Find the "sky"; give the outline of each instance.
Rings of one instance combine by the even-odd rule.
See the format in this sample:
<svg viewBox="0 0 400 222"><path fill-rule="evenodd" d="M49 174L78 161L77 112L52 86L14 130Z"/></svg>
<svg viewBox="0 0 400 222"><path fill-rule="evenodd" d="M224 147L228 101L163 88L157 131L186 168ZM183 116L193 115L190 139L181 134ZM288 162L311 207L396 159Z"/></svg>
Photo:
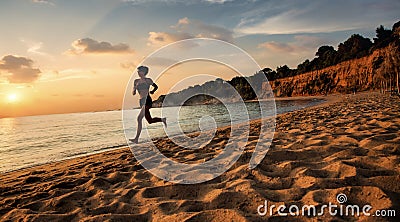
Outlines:
<svg viewBox="0 0 400 222"><path fill-rule="evenodd" d="M131 78L137 78L136 68L148 56L160 48L177 41L193 38L212 38L225 41L242 49L255 59L261 68L269 67L273 69L286 64L293 68L306 59L313 59L319 46L330 45L335 47L353 34L357 33L372 39L375 35L375 30L380 24L390 29L394 23L400 20L400 0L318 0L196 0L68 0L1 0L0 5L0 24L2 28L0 36L0 117L24 116L76 112L88 112L121 109L125 91ZM238 74L228 68L205 62L194 61L186 64L177 65L166 71L166 75L156 79L159 89L153 98L166 93L182 79L199 74L212 74L228 80ZM151 68L173 58L159 58L151 61L149 77L156 76ZM173 90L178 90L193 84L200 84L209 79L197 78ZM138 105L137 95L130 101L134 107Z"/></svg>

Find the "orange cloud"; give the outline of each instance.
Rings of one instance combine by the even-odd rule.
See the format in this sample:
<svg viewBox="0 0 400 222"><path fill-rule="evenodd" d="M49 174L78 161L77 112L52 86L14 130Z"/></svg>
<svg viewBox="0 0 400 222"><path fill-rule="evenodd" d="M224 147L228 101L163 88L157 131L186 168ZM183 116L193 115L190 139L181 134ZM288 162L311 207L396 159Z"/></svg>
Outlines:
<svg viewBox="0 0 400 222"><path fill-rule="evenodd" d="M114 45L108 42L100 42L96 40L89 38L83 38L85 39L80 39L76 40L71 44L72 48L73 49L69 49L66 53L75 55L82 54L92 54L111 53L133 53L133 50L127 44L123 43L121 43Z"/></svg>
<svg viewBox="0 0 400 222"><path fill-rule="evenodd" d="M197 20L191 20L186 17L179 19L175 25L170 26L175 32L149 32L148 43L149 46L158 46L158 47L174 42L181 40L192 38L211 38L218 39L229 42L233 42L233 31L230 30L223 27L207 24Z"/></svg>
<svg viewBox="0 0 400 222"><path fill-rule="evenodd" d="M40 75L41 71L37 68L33 68L33 60L30 59L25 57L21 57L10 55L8 55L3 57L0 61L0 72L7 78L10 83L29 83L35 81Z"/></svg>
<svg viewBox="0 0 400 222"><path fill-rule="evenodd" d="M149 32L148 43L149 46L161 46L177 41L185 39L193 38L194 36L187 33L177 33L159 32Z"/></svg>

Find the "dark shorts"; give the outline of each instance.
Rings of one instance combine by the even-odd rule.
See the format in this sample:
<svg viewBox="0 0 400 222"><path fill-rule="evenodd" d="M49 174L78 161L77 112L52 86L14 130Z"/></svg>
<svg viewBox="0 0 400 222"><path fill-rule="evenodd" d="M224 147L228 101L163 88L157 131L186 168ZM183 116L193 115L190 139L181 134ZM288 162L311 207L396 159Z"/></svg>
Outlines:
<svg viewBox="0 0 400 222"><path fill-rule="evenodd" d="M140 104L140 108L141 107L144 105L149 106L147 107L152 107L152 100L150 96L146 96L148 97L142 98L139 100Z"/></svg>

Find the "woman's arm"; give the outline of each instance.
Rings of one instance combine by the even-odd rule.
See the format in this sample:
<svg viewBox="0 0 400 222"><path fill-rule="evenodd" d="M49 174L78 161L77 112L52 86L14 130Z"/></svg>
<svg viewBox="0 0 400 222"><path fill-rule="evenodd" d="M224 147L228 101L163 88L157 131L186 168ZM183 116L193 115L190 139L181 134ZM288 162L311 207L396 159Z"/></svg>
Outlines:
<svg viewBox="0 0 400 222"><path fill-rule="evenodd" d="M153 81L152 87L153 85L153 90L149 92L151 93L149 94L154 94L154 93L158 88L158 87Z"/></svg>
<svg viewBox="0 0 400 222"><path fill-rule="evenodd" d="M147 78L148 83L152 86L153 86L153 90L150 91L150 94L154 94L155 92L158 88L158 87L153 81L151 78Z"/></svg>
<svg viewBox="0 0 400 222"><path fill-rule="evenodd" d="M137 80L138 79L134 80L133 86L133 90L132 94L135 95L136 93L136 89L137 91L136 86L137 84Z"/></svg>

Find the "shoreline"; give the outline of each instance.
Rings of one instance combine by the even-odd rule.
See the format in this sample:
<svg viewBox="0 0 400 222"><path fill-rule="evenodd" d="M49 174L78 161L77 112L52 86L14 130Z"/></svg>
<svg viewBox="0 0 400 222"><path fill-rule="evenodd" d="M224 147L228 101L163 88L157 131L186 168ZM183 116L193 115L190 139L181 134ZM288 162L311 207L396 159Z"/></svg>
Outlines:
<svg viewBox="0 0 400 222"><path fill-rule="evenodd" d="M320 205L330 202L336 205L336 195L342 193L347 195L348 203L360 205L370 204L374 210L393 209L400 213L400 145L400 98L378 93L363 93L354 95L334 96L327 102L311 107L277 115L276 119L277 123L274 138L269 151L259 166L252 170L248 169L249 158L258 140L260 121L255 119L250 122L251 132L245 151L231 169L213 180L201 184L189 185L174 184L160 180L145 170L134 158L129 148L121 148L79 158L56 162L1 174L0 197L0 220L23 220L43 221L56 220L60 221L71 220L101 221L106 220L168 220L175 221L198 220L216 220L255 221L269 219L280 221L307 220L307 217L281 217L275 212L271 215L261 216L257 214L257 207L266 200L271 204ZM169 157L184 162L194 162L212 158L224 147L229 137L229 129L218 129L214 139L199 153L192 150L184 150L170 143L169 139L160 139L155 142L160 151ZM316 217L321 220L369 220L368 216L334 216L327 214ZM396 218L382 218L372 217L381 221L391 221Z"/></svg>
<svg viewBox="0 0 400 222"><path fill-rule="evenodd" d="M372 92L361 92L354 95L352 94L333 94L325 96L318 95L316 96L306 96L284 97L278 97L273 99L278 100L284 101L289 100L309 100L316 99L324 101L322 102L311 106L296 110L291 111L286 113L276 114L276 117L300 110L305 110L314 108L327 106L333 103L338 102L345 97L349 97L357 95L369 95L380 94L377 90ZM93 153L88 154L84 154L60 160L52 161L44 163L41 163L13 170L8 171L0 172L0 175L8 173L12 173L25 170L28 170L32 168L38 167L49 164L53 164L58 162L67 161L84 157L89 156L100 154L104 152L109 152L121 149L129 149L128 144L120 145L117 147L107 147L100 151ZM158 138L154 138L154 140L158 140L169 139L166 137L162 137ZM187 134L195 134L199 133L198 131L194 131ZM216 130L228 127L226 126L222 126ZM249 122L255 121L259 121L259 119L254 119ZM248 102L257 102L257 100L252 101L245 101ZM142 143L145 144L150 141L146 141ZM202 105L207 105L206 103ZM118 111L117 109L113 111ZM14 118L13 116L9 118ZM267 99L263 99L262 101Z"/></svg>
<svg viewBox="0 0 400 222"><path fill-rule="evenodd" d="M128 144L122 144L114 147L107 147L99 151L92 153L83 154L72 157L67 158L60 160L51 161L43 163L33 164L35 165L28 166L13 170L11 170L0 172L0 174L11 173L16 172L22 170L28 170L32 168L48 164L50 164L62 161L66 161L71 160L77 158L81 158L87 156L95 155L100 153L105 152L121 149L124 149L129 148ZM315 107L320 106L324 104L329 104L335 101L335 100L328 95L329 96L314 96L286 97L280 97L273 100L285 100L289 101L294 100L292 101L299 100L312 100L317 99L322 101L318 104L314 104L307 107L280 114L276 114L276 117L277 116L292 112L299 110ZM153 140L167 139L167 137L156 137L158 138L153 138ZM198 131L195 131L191 132L187 132L187 134L195 134L199 133ZM225 128L230 125L226 125L228 126L222 126L217 129L220 129ZM250 101L245 101L248 102L257 102L257 100L248 100ZM145 141L142 143L147 143L150 141ZM250 121L259 120L257 119L252 119L254 120L250 120ZM207 104L199 104L202 105L209 105ZM87 113L93 113L91 112L84 112ZM260 100L260 101L264 101L265 99L264 100ZM115 111L119 111L117 110L112 110ZM53 114L56 115L60 115L58 114ZM11 117L9 118L13 118L15 117ZM64 114L59 114L62 115Z"/></svg>

